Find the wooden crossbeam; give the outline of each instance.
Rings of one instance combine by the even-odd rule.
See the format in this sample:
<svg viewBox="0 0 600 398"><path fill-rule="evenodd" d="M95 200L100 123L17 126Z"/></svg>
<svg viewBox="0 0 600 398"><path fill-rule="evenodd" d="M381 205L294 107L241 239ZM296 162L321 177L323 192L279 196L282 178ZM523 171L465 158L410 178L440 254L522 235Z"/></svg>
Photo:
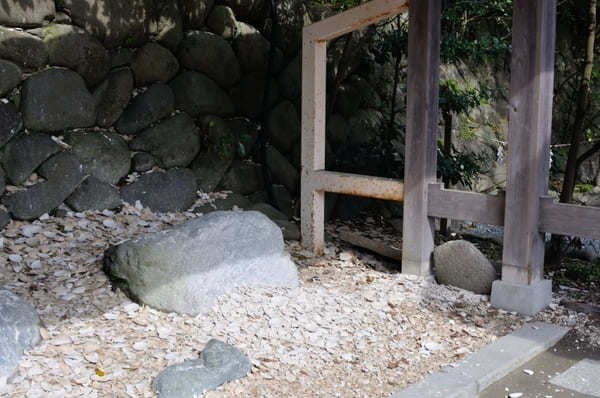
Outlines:
<svg viewBox="0 0 600 398"><path fill-rule="evenodd" d="M552 197L542 197L540 203L540 222L539 227L540 231L561 235L585 237L592 239L600 239L600 208L556 203Z"/></svg>
<svg viewBox="0 0 600 398"><path fill-rule="evenodd" d="M313 190L344 194L390 200L402 201L404 194L404 186L403 181L394 179L378 177L328 171L315 171L310 178Z"/></svg>

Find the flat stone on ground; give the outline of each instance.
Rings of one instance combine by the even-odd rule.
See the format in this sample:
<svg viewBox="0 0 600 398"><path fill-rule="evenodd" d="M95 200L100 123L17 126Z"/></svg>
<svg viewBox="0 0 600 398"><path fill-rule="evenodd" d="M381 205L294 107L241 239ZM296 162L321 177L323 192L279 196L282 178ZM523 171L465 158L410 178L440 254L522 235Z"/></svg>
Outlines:
<svg viewBox="0 0 600 398"><path fill-rule="evenodd" d="M588 359L585 359L580 361L566 371L550 379L550 383L562 387L584 394L586 394L600 398L600 361Z"/></svg>

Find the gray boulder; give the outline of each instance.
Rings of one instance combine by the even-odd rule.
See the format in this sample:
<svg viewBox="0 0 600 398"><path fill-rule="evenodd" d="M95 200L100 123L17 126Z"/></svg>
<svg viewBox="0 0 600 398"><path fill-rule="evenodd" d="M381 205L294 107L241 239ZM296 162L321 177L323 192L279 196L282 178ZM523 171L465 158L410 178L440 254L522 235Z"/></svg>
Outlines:
<svg viewBox="0 0 600 398"><path fill-rule="evenodd" d="M148 152L160 160L161 165L165 168L182 167L186 167L194 160L200 149L200 140L197 127L191 117L184 113L180 113L170 118L163 120L158 124L145 130L132 140L129 145L132 150Z"/></svg>
<svg viewBox="0 0 600 398"><path fill-rule="evenodd" d="M96 119L94 99L86 87L84 80L75 72L64 69L48 69L30 77L23 83L21 104L25 125L28 129L40 131L47 131L51 132L92 126Z"/></svg>
<svg viewBox="0 0 600 398"><path fill-rule="evenodd" d="M207 17L214 5L215 1L213 0L180 0L179 3L181 13L183 20L185 30L200 29L204 26Z"/></svg>
<svg viewBox="0 0 600 398"><path fill-rule="evenodd" d="M43 162L54 154L60 151L60 146L53 141L48 135L28 135L22 134L8 143L4 151L4 155L2 159L4 168L10 181L15 185L19 185L26 181L29 177Z"/></svg>
<svg viewBox="0 0 600 398"><path fill-rule="evenodd" d="M300 177L299 173L285 156L284 156L272 146L267 146L267 157L266 162L272 174L274 182L281 184L293 195L298 192Z"/></svg>
<svg viewBox="0 0 600 398"><path fill-rule="evenodd" d="M221 36L225 39L232 39L236 32L236 27L237 21L233 10L229 7L221 5L216 5L213 9L207 21L207 26L216 34Z"/></svg>
<svg viewBox="0 0 600 398"><path fill-rule="evenodd" d="M440 283L454 286L471 291L477 294L490 294L493 281L497 279L497 274L493 266L489 261L472 243L462 240L458 240L445 243L435 248L433 255L436 279Z"/></svg>
<svg viewBox="0 0 600 398"><path fill-rule="evenodd" d="M159 43L173 52L176 51L183 37L183 19L180 10L179 1L159 1L161 2L155 2L156 9L155 10L156 19L151 22L150 30L153 40Z"/></svg>
<svg viewBox="0 0 600 398"><path fill-rule="evenodd" d="M179 69L179 63L177 59L167 48L155 43L147 43L137 51L135 59L131 66L134 74L135 80L137 86L145 86L151 83L160 82L165 83L171 80L177 73Z"/></svg>
<svg viewBox="0 0 600 398"><path fill-rule="evenodd" d="M106 75L110 67L110 61L109 54L101 43L94 37L88 34L82 29L71 25L57 24L52 24L41 29L43 35L43 39L49 54L49 61L51 65L62 66L67 67L74 70L83 77L89 88L97 85Z"/></svg>
<svg viewBox="0 0 600 398"><path fill-rule="evenodd" d="M233 116L234 111L234 106L227 93L214 82L204 74L193 71L185 71L171 81L170 86L175 96L175 107L186 112L194 117L202 115Z"/></svg>
<svg viewBox="0 0 600 398"><path fill-rule="evenodd" d="M196 178L198 189L204 192L212 192L216 189L233 162L233 156L229 156L215 151L209 150L209 151L200 153L194 160L190 166Z"/></svg>
<svg viewBox="0 0 600 398"><path fill-rule="evenodd" d="M118 208L121 204L121 199L117 188L93 176L88 176L65 201L68 206L75 211L80 212L87 210L101 210Z"/></svg>
<svg viewBox="0 0 600 398"><path fill-rule="evenodd" d="M130 67L133 62L134 62L135 58L135 50L131 48L118 47L109 51L111 59L111 68L126 67L124 66Z"/></svg>
<svg viewBox="0 0 600 398"><path fill-rule="evenodd" d="M21 130L23 126L23 122L22 117L15 105L11 103L6 103L0 102L0 148L4 146L7 142Z"/></svg>
<svg viewBox="0 0 600 398"><path fill-rule="evenodd" d="M253 28L251 29L247 28L236 37L233 44L234 49L243 70L247 72L264 72L267 68L269 54L270 44L266 38L257 30Z"/></svg>
<svg viewBox="0 0 600 398"><path fill-rule="evenodd" d="M145 174L132 184L125 186L121 188L121 196L124 201L133 205L138 199L143 206L150 208L152 211L161 213L185 211L191 207L197 198L196 189L196 179L192 171L188 169L175 169L167 172L156 172Z"/></svg>
<svg viewBox="0 0 600 398"><path fill-rule="evenodd" d="M15 64L9 61L4 60L0 60L0 76L2 76L2 79L0 79L0 97L1 97L8 93L17 86L19 85L22 80L22 73L19 67Z"/></svg>
<svg viewBox="0 0 600 398"><path fill-rule="evenodd" d="M23 28L41 26L44 22L52 20L55 14L55 4L54 0L37 0L33 3L28 2L21 0L5 0L0 3L0 25L14 26Z"/></svg>
<svg viewBox="0 0 600 398"><path fill-rule="evenodd" d="M114 127L122 134L129 135L134 134L147 127L153 123L169 115L174 109L174 98L173 93L167 84L157 83L148 88L149 89L140 94L131 101Z"/></svg>
<svg viewBox="0 0 600 398"><path fill-rule="evenodd" d="M0 378L8 378L12 376L17 369L19 361L23 355L24 351L32 348L39 344L42 340L40 330L42 323L35 309L26 301L8 290L4 288L0 288Z"/></svg>
<svg viewBox="0 0 600 398"><path fill-rule="evenodd" d="M300 134L300 124L295 106L290 101L284 101L271 110L268 116L267 123L270 141L280 152L285 153L291 150L293 145L298 141Z"/></svg>
<svg viewBox="0 0 600 398"><path fill-rule="evenodd" d="M0 209L0 230L1 230L8 225L11 221L11 219L9 213L2 209Z"/></svg>
<svg viewBox="0 0 600 398"><path fill-rule="evenodd" d="M83 168L76 156L67 152L63 152L54 156L44 163L40 169L40 174L49 180L48 181L39 183L24 191L20 191L3 198L3 202L7 207L13 218L21 220L33 220L38 218L45 213L49 213L64 202L84 179Z"/></svg>
<svg viewBox="0 0 600 398"><path fill-rule="evenodd" d="M121 116L129 102L131 97L134 84L134 80L132 72L128 67L121 67L110 72L104 82L97 87L93 94L96 106L96 111L97 115L96 122L100 127L108 127L113 125Z"/></svg>
<svg viewBox="0 0 600 398"><path fill-rule="evenodd" d="M18 30L11 29L0 26L0 58L12 61L19 65L28 69L37 69L47 64L48 57L48 53L44 44L40 38L28 33Z"/></svg>
<svg viewBox="0 0 600 398"><path fill-rule="evenodd" d="M252 365L246 356L235 347L212 338L201 353L199 358L171 366L162 371L153 381L152 386L159 398L176 398L200 396L209 391L214 390L221 385L233 380L239 379L246 376L250 372Z"/></svg>
<svg viewBox="0 0 600 398"><path fill-rule="evenodd" d="M281 230L263 214L256 212L225 212L217 211L197 218L168 230L146 236L136 240L126 242L108 250L104 257L105 270L115 285L123 290L135 300L160 310L195 315L209 312L215 299L238 287L249 286L267 286L298 287L298 279L296 267L285 252Z"/></svg>
<svg viewBox="0 0 600 398"><path fill-rule="evenodd" d="M65 142L71 146L71 151L81 160L85 174L93 176L109 184L116 185L120 179L126 176L130 170L131 162L129 150L125 141L117 134L105 131L89 132L90 133L83 132L73 133L65 136Z"/></svg>
<svg viewBox="0 0 600 398"><path fill-rule="evenodd" d="M229 43L222 37L209 32L197 31L191 31L186 34L182 43L178 56L183 66L192 70L203 73L222 87L227 88L235 84L240 78L240 66L236 57Z"/></svg>
<svg viewBox="0 0 600 398"><path fill-rule="evenodd" d="M247 162L235 161L230 169L224 177L219 186L223 190L230 191L244 195L252 194L263 189L263 180L260 166L256 164Z"/></svg>
<svg viewBox="0 0 600 398"><path fill-rule="evenodd" d="M279 220L287 220L287 216L268 203L258 203L251 206L248 210L252 210L261 212L265 215L270 219L274 221Z"/></svg>
<svg viewBox="0 0 600 398"><path fill-rule="evenodd" d="M290 240L301 241L301 234L300 229L296 223L286 220L274 220L275 223L281 228L283 236L285 240Z"/></svg>
<svg viewBox="0 0 600 398"><path fill-rule="evenodd" d="M158 165L158 160L153 156L147 153L139 152L134 155L132 159L132 169L137 172L145 172L150 170L154 167Z"/></svg>

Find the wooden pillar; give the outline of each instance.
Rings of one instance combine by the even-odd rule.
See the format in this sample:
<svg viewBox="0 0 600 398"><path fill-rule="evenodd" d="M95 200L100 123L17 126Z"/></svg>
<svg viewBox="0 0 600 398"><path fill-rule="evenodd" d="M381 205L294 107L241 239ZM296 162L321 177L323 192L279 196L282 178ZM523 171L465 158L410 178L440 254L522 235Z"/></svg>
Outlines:
<svg viewBox="0 0 600 398"><path fill-rule="evenodd" d="M540 209L540 197L547 194L553 94L555 35L556 25L556 0L514 0L513 11L511 84L511 95L509 115L508 155L502 280L493 284L492 303L503 308L529 314L537 312L544 308L551 301L551 282L543 280L544 248L544 234L539 231Z"/></svg>
<svg viewBox="0 0 600 398"><path fill-rule="evenodd" d="M325 113L326 105L326 40L317 40L305 31L303 37L302 60L302 158L301 185L301 232L303 245L314 252L321 254L324 246L324 191L315 189L314 172L325 169L326 118Z"/></svg>
<svg viewBox="0 0 600 398"><path fill-rule="evenodd" d="M430 262L434 244L434 219L428 217L427 194L428 184L436 181L436 150L438 131L439 73L440 65L440 24L441 0L419 0L410 3L409 16L408 72L407 81L407 118L405 152L405 190L403 220L403 237L402 272L426 277L431 274Z"/></svg>

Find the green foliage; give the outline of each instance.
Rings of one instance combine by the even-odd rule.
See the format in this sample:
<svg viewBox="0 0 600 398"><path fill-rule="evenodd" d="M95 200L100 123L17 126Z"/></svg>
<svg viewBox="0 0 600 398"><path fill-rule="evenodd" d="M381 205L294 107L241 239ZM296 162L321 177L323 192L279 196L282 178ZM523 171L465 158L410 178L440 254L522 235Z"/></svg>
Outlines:
<svg viewBox="0 0 600 398"><path fill-rule="evenodd" d="M590 192L594 189L594 185L592 184L577 184L575 187L575 191L581 193L585 193Z"/></svg>
<svg viewBox="0 0 600 398"><path fill-rule="evenodd" d="M564 275L573 280L588 283L594 282L596 283L600 282L600 260L596 260L594 263L588 264L577 262L568 266Z"/></svg>
<svg viewBox="0 0 600 398"><path fill-rule="evenodd" d="M439 140L437 152L438 156L438 168L437 170L438 178L447 179L452 185L461 184L471 189L473 181L483 170L485 165L489 160L487 154L479 154L472 152L462 152L453 147L451 153L446 153L443 148L443 143Z"/></svg>
<svg viewBox="0 0 600 398"><path fill-rule="evenodd" d="M452 79L451 79L440 82L439 105L442 113L457 113L455 114L467 113L472 109L486 103L492 96L492 92L486 85L482 84L479 89L470 87L460 87L457 81Z"/></svg>

